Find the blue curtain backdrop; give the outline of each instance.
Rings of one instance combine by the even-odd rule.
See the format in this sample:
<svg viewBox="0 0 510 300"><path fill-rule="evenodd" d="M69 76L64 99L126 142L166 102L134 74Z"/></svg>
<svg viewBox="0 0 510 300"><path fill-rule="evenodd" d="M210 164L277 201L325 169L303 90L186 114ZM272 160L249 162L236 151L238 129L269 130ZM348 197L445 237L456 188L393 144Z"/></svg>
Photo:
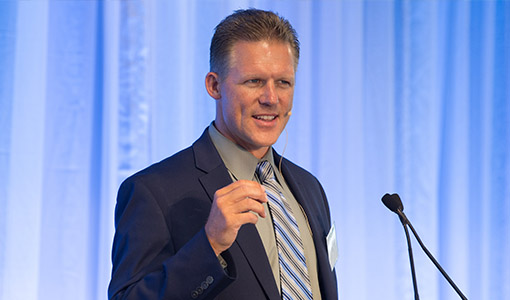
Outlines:
<svg viewBox="0 0 510 300"><path fill-rule="evenodd" d="M412 299L413 292L404 233L396 215L387 210L379 200L385 192L399 192L404 202L406 213L428 247L470 299L510 299L510 1L502 1L222 1L61 1L0 1L0 299L104 299L109 278L115 195L120 182L128 175L191 144L214 118L214 103L205 92L204 77L208 69L208 48L215 24L237 8L255 7L274 10L289 19L300 35L302 51L285 156L313 172L326 188L337 229L340 257L336 268L341 299ZM457 299L456 295L414 242L419 291L423 299ZM276 147L281 153L286 143L285 132Z"/></svg>

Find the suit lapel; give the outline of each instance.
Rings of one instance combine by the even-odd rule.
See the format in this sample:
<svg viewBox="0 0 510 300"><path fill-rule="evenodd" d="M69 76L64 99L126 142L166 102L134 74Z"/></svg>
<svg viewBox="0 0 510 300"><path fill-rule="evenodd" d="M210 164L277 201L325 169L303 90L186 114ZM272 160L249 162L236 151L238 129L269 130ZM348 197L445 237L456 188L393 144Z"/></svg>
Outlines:
<svg viewBox="0 0 510 300"><path fill-rule="evenodd" d="M264 290L269 299L281 299L267 256L264 254L266 253L256 227L252 224L247 224L242 226L239 232L235 243L240 249L247 259L260 284Z"/></svg>
<svg viewBox="0 0 510 300"><path fill-rule="evenodd" d="M324 243L323 239L324 237L324 233L322 227L316 221L315 223L315 218L310 218L318 213L314 206L313 199L314 195L307 193L306 187L306 183L302 182L291 172L289 170L285 158L282 163L282 174L293 195L305 212L310 226L313 234L314 243L320 242L320 244ZM274 151L274 156L276 161L280 161L280 156Z"/></svg>
<svg viewBox="0 0 510 300"><path fill-rule="evenodd" d="M245 257L250 266L269 299L280 299L280 297L264 248L256 227L252 224L246 224L239 230L237 238L232 247L238 247L240 251ZM202 185L212 202L214 198L214 193L219 189L233 182L221 158L213 144L206 129L202 135L193 145L196 167L205 173L199 179Z"/></svg>
<svg viewBox="0 0 510 300"><path fill-rule="evenodd" d="M328 294L330 289L328 285L330 282L332 273L330 268L326 242L326 234L325 230L329 230L329 228L325 229L320 223L316 216L316 215L320 213L315 205L313 195L307 194L306 185L307 184L300 182L300 178L297 178L289 169L284 158L283 160L282 167L282 171L284 178L295 198L302 207L306 215L309 225L311 229L316 252L319 283L321 290L322 297L327 300L334 297ZM275 160L278 161L281 157L274 151ZM328 217L330 216L320 216L320 218ZM322 201L322 199L317 199L317 201Z"/></svg>

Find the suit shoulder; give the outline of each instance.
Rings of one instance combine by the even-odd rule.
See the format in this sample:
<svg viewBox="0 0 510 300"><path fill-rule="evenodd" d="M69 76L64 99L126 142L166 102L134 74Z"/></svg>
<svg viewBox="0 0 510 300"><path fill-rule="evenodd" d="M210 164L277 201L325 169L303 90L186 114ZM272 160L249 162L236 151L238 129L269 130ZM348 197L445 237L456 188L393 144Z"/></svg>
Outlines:
<svg viewBox="0 0 510 300"><path fill-rule="evenodd" d="M117 193L117 201L116 214L121 213L129 203L144 203L150 199L157 202L160 208L168 207L189 196L194 193L198 193L202 190L196 188L200 185L199 178L204 173L195 167L193 152L191 148L187 148L159 162L155 163L125 179L120 186ZM164 211L169 211L165 208Z"/></svg>
<svg viewBox="0 0 510 300"><path fill-rule="evenodd" d="M147 183L150 182L158 182L161 180L172 180L178 177L184 176L192 170L194 165L194 158L192 148L190 147L182 150L173 155L151 165L133 174L124 180L124 182L142 181Z"/></svg>
<svg viewBox="0 0 510 300"><path fill-rule="evenodd" d="M298 177L306 179L315 181L320 184L318 180L315 175L314 175L307 170L300 166L285 158L283 158L282 161L282 165L285 165L291 173Z"/></svg>

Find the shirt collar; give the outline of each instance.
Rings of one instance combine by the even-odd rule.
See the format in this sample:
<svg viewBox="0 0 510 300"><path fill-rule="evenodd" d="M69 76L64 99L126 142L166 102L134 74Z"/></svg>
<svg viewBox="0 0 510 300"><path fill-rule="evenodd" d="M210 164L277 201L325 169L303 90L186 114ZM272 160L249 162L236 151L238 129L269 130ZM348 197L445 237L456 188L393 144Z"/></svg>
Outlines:
<svg viewBox="0 0 510 300"><path fill-rule="evenodd" d="M215 127L214 122L210 124L208 131L213 143L220 155L227 168L235 178L237 180L253 180L257 165L260 161L267 160L274 166L273 152L271 146L263 158L259 159L245 149L231 141L220 133Z"/></svg>

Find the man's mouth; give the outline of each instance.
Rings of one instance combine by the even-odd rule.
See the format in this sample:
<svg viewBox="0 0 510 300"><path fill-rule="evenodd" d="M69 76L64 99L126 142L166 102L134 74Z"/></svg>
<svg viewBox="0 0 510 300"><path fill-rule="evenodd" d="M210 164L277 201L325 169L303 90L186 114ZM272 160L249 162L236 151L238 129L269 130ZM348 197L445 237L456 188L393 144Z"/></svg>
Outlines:
<svg viewBox="0 0 510 300"><path fill-rule="evenodd" d="M267 121L271 121L275 119L276 119L277 115L256 115L253 117L259 120Z"/></svg>

